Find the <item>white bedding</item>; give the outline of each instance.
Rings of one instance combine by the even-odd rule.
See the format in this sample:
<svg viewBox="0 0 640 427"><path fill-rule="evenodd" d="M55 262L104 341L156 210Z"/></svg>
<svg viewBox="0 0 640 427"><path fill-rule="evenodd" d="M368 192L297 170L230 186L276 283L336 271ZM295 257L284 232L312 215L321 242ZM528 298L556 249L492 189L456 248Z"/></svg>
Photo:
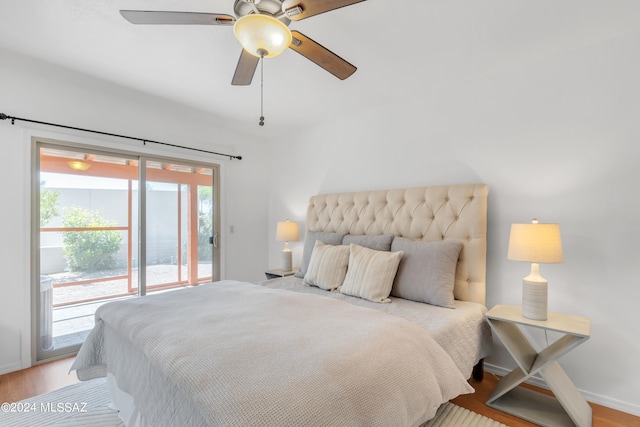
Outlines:
<svg viewBox="0 0 640 427"><path fill-rule="evenodd" d="M249 426L253 425L390 426L419 425L432 417L441 403L472 390L452 359L423 328L401 318L332 299L234 281L223 281L182 290L104 305L96 313L96 326L81 349L73 366L81 380L110 373L117 379L118 388L130 394L146 423L155 426L170 425L190 426L203 425Z"/></svg>
<svg viewBox="0 0 640 427"><path fill-rule="evenodd" d="M485 306L478 303L454 300L455 309L445 308L423 303L392 297L390 304L375 303L364 299L346 295L339 292L331 292L315 287L303 284L303 279L290 276L282 278L267 280L259 284L276 289L284 289L297 292L314 294L347 302L354 305L373 309L405 319L419 326L428 332L436 341L451 357L466 379L470 377L474 366L482 359L488 356L492 350L492 341L490 327L483 319L487 310Z"/></svg>

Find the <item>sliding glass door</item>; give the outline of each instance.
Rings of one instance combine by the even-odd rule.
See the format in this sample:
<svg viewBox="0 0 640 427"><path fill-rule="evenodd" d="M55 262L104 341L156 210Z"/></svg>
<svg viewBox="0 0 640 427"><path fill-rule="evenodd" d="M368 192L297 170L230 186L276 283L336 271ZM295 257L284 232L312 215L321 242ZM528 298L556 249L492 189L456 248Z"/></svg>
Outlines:
<svg viewBox="0 0 640 427"><path fill-rule="evenodd" d="M219 258L216 234L219 224L218 169L216 165L194 163L174 159L141 157L130 153L97 151L90 148L48 141L35 143L37 179L34 184L34 254L33 330L36 361L75 352L93 326L95 309L104 303L118 299L133 298L153 291L167 291L219 279Z"/></svg>
<svg viewBox="0 0 640 427"><path fill-rule="evenodd" d="M196 167L192 165L174 162L169 163L145 159L146 180L145 223L145 242L146 266L145 273L146 293L171 288L177 286L194 285L215 279L214 270L214 251L217 239L214 231L213 188L215 171L213 167Z"/></svg>

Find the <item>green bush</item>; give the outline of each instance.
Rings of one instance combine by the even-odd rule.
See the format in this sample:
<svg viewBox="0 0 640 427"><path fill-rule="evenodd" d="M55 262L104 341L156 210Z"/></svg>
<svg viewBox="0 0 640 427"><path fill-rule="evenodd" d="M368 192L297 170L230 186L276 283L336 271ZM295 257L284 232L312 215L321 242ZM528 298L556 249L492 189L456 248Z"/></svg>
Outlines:
<svg viewBox="0 0 640 427"><path fill-rule="evenodd" d="M212 227L211 222L211 213L200 213L199 216L198 244L198 261L212 261L212 253L213 245L210 244L209 241L211 234Z"/></svg>
<svg viewBox="0 0 640 427"><path fill-rule="evenodd" d="M57 206L57 200L59 196L59 192L58 191L42 188L44 182L41 183L40 200L40 227L44 227L52 218L58 216Z"/></svg>
<svg viewBox="0 0 640 427"><path fill-rule="evenodd" d="M63 232L63 249L67 264L67 268L71 271L77 271L92 272L111 269L117 265L115 256L121 247L122 239L120 232L116 230L101 230L99 231L73 231ZM107 221L100 210L93 212L79 207L64 208L62 220L64 228L82 228L115 226L115 221Z"/></svg>
<svg viewBox="0 0 640 427"><path fill-rule="evenodd" d="M198 261L212 262L213 250L213 246L209 241L212 235L213 226L212 224L213 216L213 206L212 187L208 186L198 186ZM182 243L182 255L183 263L186 263L188 255L188 241Z"/></svg>

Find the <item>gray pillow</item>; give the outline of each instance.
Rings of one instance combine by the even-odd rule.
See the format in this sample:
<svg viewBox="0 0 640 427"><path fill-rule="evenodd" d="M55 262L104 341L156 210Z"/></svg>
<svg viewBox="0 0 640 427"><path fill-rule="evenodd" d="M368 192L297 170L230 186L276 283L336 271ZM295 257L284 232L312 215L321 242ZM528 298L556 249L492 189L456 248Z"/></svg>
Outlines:
<svg viewBox="0 0 640 427"><path fill-rule="evenodd" d="M391 251L391 245L394 235L389 234L387 235L354 235L348 234L343 237L342 244L347 245L354 244L371 249L381 251Z"/></svg>
<svg viewBox="0 0 640 427"><path fill-rule="evenodd" d="M404 253L397 272L391 292L392 296L449 308L454 308L454 297L453 293L456 268L459 255L463 245L461 241L450 240L433 242L415 241L397 236L392 242L391 251L403 251Z"/></svg>
<svg viewBox="0 0 640 427"><path fill-rule="evenodd" d="M327 245L340 245L344 236L344 233L337 233L314 231L307 230L305 240L301 265L298 271L294 275L295 277L304 278L309 264L316 240L318 240Z"/></svg>

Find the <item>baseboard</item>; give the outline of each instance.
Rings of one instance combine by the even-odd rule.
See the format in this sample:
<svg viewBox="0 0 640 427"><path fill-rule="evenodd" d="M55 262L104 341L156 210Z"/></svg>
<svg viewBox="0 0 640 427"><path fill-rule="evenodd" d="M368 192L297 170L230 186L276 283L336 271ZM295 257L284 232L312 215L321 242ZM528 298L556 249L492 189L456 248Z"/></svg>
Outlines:
<svg viewBox="0 0 640 427"><path fill-rule="evenodd" d="M587 401L636 416L640 416L640 405L622 401L586 391L580 389L579 391ZM485 371L501 376L505 376L511 370L491 364L485 363ZM530 378L526 383L545 389L549 389L549 388L542 378L536 375Z"/></svg>
<svg viewBox="0 0 640 427"><path fill-rule="evenodd" d="M23 369L21 364L18 362L10 364L1 366L0 367L0 375L1 375L9 373Z"/></svg>

